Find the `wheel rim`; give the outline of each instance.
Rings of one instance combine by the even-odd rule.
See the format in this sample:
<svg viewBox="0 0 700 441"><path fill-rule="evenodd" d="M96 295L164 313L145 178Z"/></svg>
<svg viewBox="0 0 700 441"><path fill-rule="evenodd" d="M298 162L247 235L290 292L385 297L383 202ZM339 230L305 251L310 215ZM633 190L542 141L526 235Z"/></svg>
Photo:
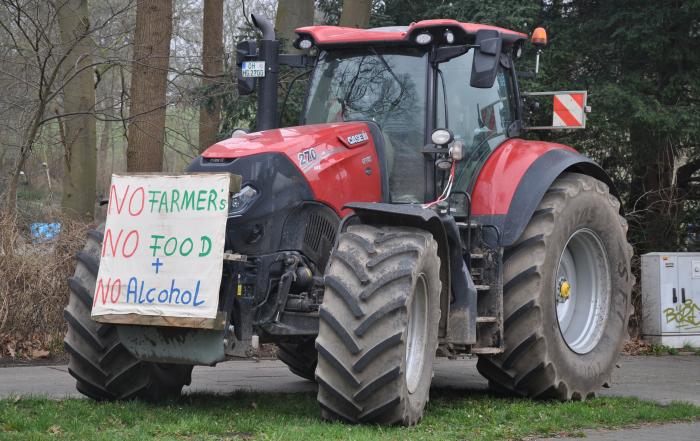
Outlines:
<svg viewBox="0 0 700 441"><path fill-rule="evenodd" d="M590 352L598 343L603 334L608 316L611 286L608 259L601 240L595 232L586 228L578 230L571 235L564 248L559 260L554 292L558 324L562 335L569 348L576 353L583 354Z"/></svg>
<svg viewBox="0 0 700 441"><path fill-rule="evenodd" d="M427 326L428 322L427 311L427 285L424 274L421 274L418 278L410 308L410 312L408 326L406 352L406 382L409 393L414 393L419 384L423 367L427 334Z"/></svg>

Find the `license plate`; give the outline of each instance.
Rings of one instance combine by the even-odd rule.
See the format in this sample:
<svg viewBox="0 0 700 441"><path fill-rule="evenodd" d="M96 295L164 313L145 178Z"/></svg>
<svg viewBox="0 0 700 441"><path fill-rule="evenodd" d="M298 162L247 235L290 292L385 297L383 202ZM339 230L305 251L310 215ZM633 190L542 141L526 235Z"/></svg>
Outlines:
<svg viewBox="0 0 700 441"><path fill-rule="evenodd" d="M242 63L241 71L244 78L257 78L265 76L265 61L247 61Z"/></svg>

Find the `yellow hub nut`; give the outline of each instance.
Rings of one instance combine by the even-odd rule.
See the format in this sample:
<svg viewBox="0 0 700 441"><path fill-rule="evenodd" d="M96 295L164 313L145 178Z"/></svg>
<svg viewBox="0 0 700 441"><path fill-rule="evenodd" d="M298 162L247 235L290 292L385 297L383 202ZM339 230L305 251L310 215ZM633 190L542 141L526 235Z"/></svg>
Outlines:
<svg viewBox="0 0 700 441"><path fill-rule="evenodd" d="M564 280L560 285L559 294L561 298L565 300L569 298L570 294L570 289L571 287L568 281Z"/></svg>

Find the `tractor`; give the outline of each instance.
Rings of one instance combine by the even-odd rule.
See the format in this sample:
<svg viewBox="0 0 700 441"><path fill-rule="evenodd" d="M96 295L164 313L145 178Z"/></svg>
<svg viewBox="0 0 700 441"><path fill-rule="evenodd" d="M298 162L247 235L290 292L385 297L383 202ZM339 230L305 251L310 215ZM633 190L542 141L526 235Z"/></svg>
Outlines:
<svg viewBox="0 0 700 441"><path fill-rule="evenodd" d="M436 18L401 26L370 29L312 26L297 29L296 54L282 54L270 21L252 16L263 38L237 44L239 94L257 93L256 131L241 129L207 149L188 166L187 173L229 173L242 177L241 187L229 200L219 309L226 323L218 329L100 323L90 318L103 238L102 229L92 230L69 283L71 295L64 314L69 326L64 345L70 357L69 370L82 394L97 400L156 399L177 395L190 382L192 367L255 354L261 343L276 343L279 357L294 374L317 383L321 418L356 423L414 425L422 418L429 395L435 356L477 356L477 368L494 390L516 396L562 400L585 400L611 382L611 373L626 337L633 277L630 268L632 249L626 238L627 226L613 182L597 163L565 145L524 139L527 93L520 91L515 64L529 38L526 34L492 26ZM299 126L279 128L278 75L281 65L311 71ZM543 28L532 33L538 56L547 39Z"/></svg>

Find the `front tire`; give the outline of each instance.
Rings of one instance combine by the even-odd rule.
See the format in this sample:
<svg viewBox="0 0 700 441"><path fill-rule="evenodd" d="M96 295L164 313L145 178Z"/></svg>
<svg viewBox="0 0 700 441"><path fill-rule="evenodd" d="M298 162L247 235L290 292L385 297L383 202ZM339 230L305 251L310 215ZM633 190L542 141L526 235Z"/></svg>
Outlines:
<svg viewBox="0 0 700 441"><path fill-rule="evenodd" d="M589 176L567 172L555 181L545 195L519 240L504 251L504 353L497 356L480 356L477 365L478 370L490 383L517 395L564 400L580 400L592 397L601 386L610 382L611 373L627 335L627 322L632 310L630 296L634 278L630 269L632 250L626 239L627 223L619 214L619 203L605 184Z"/></svg>
<svg viewBox="0 0 700 441"><path fill-rule="evenodd" d="M281 342L277 344L278 348L277 356L279 360L286 364L291 372L298 376L311 381L315 381L315 371L317 363L317 351L316 351L313 337L296 342Z"/></svg>
<svg viewBox="0 0 700 441"><path fill-rule="evenodd" d="M320 323L316 346L319 354L316 376L319 385L318 398L323 419L368 423L414 425L422 418L432 377L440 313L439 301L441 289L439 274L440 263L437 253L437 245L430 233L420 229L405 227L377 227L356 224L340 235L338 245L331 255L329 268L325 278L326 286L323 303L319 311Z"/></svg>
<svg viewBox="0 0 700 441"><path fill-rule="evenodd" d="M76 380L76 387L79 392L88 397L97 400L116 400L141 399L152 401L178 396L183 386L190 384L192 365L143 362L132 356L120 342L115 325L94 322L91 318L92 304L100 258L103 235L101 229L89 231L87 245L77 256L78 262L74 276L69 278L70 296L68 305L64 310L64 316L68 325L68 331L64 340L64 345L69 357L68 371Z"/></svg>

